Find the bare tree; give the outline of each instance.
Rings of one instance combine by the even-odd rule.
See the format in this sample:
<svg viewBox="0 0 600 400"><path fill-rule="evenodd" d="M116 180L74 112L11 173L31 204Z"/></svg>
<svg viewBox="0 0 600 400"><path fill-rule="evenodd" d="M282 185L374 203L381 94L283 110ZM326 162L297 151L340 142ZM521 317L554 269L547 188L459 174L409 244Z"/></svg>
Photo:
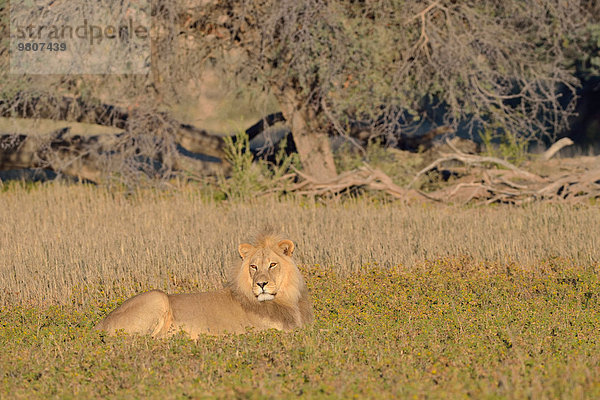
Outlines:
<svg viewBox="0 0 600 400"><path fill-rule="evenodd" d="M6 75L7 52L0 49L0 80L11 83L0 92L4 100L19 92L23 103L30 96L39 96L40 89L66 92L71 95L95 97L107 92L145 110L141 115L152 114L177 101L179 92L207 68L221 68L232 85L252 87L275 96L290 126L305 172L319 181L337 176L327 133L347 134L355 121L368 121L372 134L392 137L411 133L409 129L423 120L428 109L437 108L445 125L454 128L464 121L473 132L484 129L527 137L554 134L566 126L575 104L575 81L565 54L577 45L576 37L595 16L586 11L587 1L540 0L534 2L485 0L481 1L360 0L356 1L289 0L240 0L208 1L197 4L181 0L160 0L153 2L152 71L148 76L97 77L83 76L51 77L39 86L40 78L24 76L9 80ZM18 109L14 101L6 101L3 112ZM558 87L573 95L560 97ZM129 129L136 130L146 124L132 124ZM166 124L167 137L176 133Z"/></svg>
<svg viewBox="0 0 600 400"><path fill-rule="evenodd" d="M377 134L395 135L424 116L425 106L440 107L445 125L455 127L462 121L467 121L470 130L483 129L506 132L527 138L555 134L566 126L573 110L577 82L568 67L565 51L576 44L572 39L594 17L585 12L586 2L550 0L532 2L510 1L392 1L388 0L354 1L287 0L279 1L242 0L213 2L185 11L179 18L181 33L194 42L207 60L215 60L240 79L234 81L259 87L275 95L290 125L306 172L326 179L336 175L325 133L332 128L340 134L346 133L353 120L368 120ZM572 94L561 99L558 87Z"/></svg>

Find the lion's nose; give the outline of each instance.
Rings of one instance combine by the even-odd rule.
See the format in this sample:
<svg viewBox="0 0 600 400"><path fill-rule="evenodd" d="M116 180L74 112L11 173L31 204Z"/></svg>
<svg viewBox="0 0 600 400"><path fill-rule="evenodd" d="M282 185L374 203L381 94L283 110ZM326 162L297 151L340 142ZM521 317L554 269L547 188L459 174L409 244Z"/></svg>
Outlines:
<svg viewBox="0 0 600 400"><path fill-rule="evenodd" d="M264 288L267 284L269 282L263 281L265 282L257 282L257 284L260 288L264 290Z"/></svg>

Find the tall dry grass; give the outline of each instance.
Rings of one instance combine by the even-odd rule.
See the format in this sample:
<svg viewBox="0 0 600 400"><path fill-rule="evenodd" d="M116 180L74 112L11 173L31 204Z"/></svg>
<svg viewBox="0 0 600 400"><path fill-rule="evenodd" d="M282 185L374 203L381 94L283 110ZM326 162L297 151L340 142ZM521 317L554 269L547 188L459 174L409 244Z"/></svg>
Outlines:
<svg viewBox="0 0 600 400"><path fill-rule="evenodd" d="M534 269L542 262L555 259L588 267L597 267L600 262L600 213L598 207L567 207L539 204L521 208L509 207L463 208L425 205L375 204L362 200L323 204L297 200L280 201L259 199L247 204L216 204L205 200L192 187L168 193L147 190L130 196L101 188L52 184L32 189L14 187L0 195L0 306L20 303L43 304L67 304L75 297L85 303L88 291L104 291L107 297L121 296L152 287L173 291L177 288L202 289L214 288L223 284L226 267L237 260L237 244L248 240L259 227L268 223L285 232L297 245L297 257L301 264L316 264L342 272L351 272L371 263L412 267L425 261L446 257L465 256L477 261L513 262Z"/></svg>

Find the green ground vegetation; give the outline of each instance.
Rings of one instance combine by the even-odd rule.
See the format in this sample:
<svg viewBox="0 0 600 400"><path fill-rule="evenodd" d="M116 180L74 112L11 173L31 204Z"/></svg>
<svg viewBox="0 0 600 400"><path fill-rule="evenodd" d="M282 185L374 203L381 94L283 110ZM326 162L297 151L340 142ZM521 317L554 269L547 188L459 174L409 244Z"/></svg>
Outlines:
<svg viewBox="0 0 600 400"><path fill-rule="evenodd" d="M82 307L75 301L71 305L40 307L19 306L0 310L0 398L128 398L137 397L168 398L290 398L300 396L311 398L598 398L600 394L600 285L597 269L574 265L565 260L553 260L532 271L508 264L477 263L467 257L441 259L412 268L367 266L362 271L344 277L317 265L303 267L315 305L316 323L291 334L274 331L217 337L205 336L194 342L182 335L162 340L131 336L107 337L90 329L113 304L96 295L95 304Z"/></svg>

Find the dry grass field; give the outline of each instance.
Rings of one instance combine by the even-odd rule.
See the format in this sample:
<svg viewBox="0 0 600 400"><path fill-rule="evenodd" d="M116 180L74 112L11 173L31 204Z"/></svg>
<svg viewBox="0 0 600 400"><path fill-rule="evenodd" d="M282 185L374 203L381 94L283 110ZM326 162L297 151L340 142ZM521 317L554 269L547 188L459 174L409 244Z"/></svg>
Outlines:
<svg viewBox="0 0 600 400"><path fill-rule="evenodd" d="M92 186L50 184L29 186L8 185L0 197L0 398L141 397L180 398L214 397L227 398L353 397L394 398L594 398L600 397L600 209L596 206L568 207L537 203L526 207L457 207L384 203L362 199L325 203L294 199L286 200L258 199L245 203L214 203L193 186L174 191L141 190L132 194ZM112 338L90 331L99 319L128 296L155 287L171 292L213 289L223 284L226 267L236 260L236 247L267 222L283 231L297 244L296 254L315 303L316 324L293 333L266 332L235 336L205 337L195 342L181 336L165 340L124 336Z"/></svg>

